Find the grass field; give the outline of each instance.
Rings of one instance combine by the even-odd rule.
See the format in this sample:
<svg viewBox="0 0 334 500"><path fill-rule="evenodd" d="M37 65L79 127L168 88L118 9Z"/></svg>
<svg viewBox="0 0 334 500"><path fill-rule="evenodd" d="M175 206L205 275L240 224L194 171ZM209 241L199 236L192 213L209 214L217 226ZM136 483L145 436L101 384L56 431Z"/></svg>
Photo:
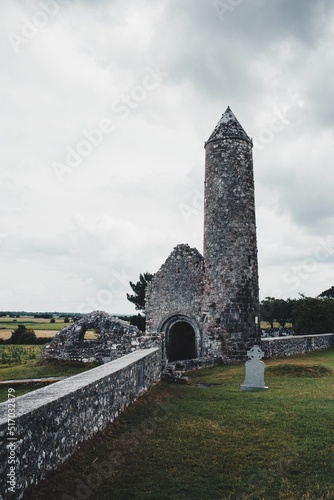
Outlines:
<svg viewBox="0 0 334 500"><path fill-rule="evenodd" d="M18 324L23 324L29 328L36 330L44 329L49 330L58 330L65 327L71 323L66 323L61 319L55 319L55 323L50 323L50 319L36 318L25 316L26 317L14 318L0 318L0 329L5 328L11 329L15 328Z"/></svg>
<svg viewBox="0 0 334 500"><path fill-rule="evenodd" d="M35 329L28 326L27 327L28 329L32 329L35 331L36 337L46 337L51 339L58 332L54 330L35 330ZM0 338L4 340L8 340L11 336L12 332L15 328L10 328L12 329L0 329Z"/></svg>
<svg viewBox="0 0 334 500"><path fill-rule="evenodd" d="M0 345L0 381L23 379L51 377L56 376L67 376L76 375L97 365L80 363L53 361L42 361L41 356L42 345ZM15 385L15 392L16 396L26 393L42 386L34 384L19 386ZM7 387L0 387L0 402L7 400Z"/></svg>
<svg viewBox="0 0 334 500"><path fill-rule="evenodd" d="M0 319L0 338L6 340L10 338L12 332L17 326L21 324L25 325L27 329L31 329L35 331L37 337L48 337L52 338L58 331L65 327L71 323L65 323L59 319L54 323L50 323L50 320L35 318L26 317L24 318L19 318L15 319L9 318L4 318Z"/></svg>
<svg viewBox="0 0 334 500"><path fill-rule="evenodd" d="M24 325L28 329L34 330L36 337L53 338L58 331L70 325L72 323L64 323L61 319L56 319L54 324L49 322L51 321L39 318L24 317L16 319L10 318L0 319L0 339L7 340L11 337L12 331L16 329L18 325ZM96 333L92 330L87 330L85 335L85 339L92 339L96 338Z"/></svg>
<svg viewBox="0 0 334 500"><path fill-rule="evenodd" d="M37 500L48 499L90 498L122 500L134 499L171 500L262 500L273 499L296 500L334 499L334 477L333 473L334 453L334 351L330 350L268 361L265 382L269 387L269 391L253 393L239 391L244 379L244 365L226 365L193 372L187 385L175 385L161 382L123 413L118 420L81 447L57 472L49 473L47 479L25 497Z"/></svg>

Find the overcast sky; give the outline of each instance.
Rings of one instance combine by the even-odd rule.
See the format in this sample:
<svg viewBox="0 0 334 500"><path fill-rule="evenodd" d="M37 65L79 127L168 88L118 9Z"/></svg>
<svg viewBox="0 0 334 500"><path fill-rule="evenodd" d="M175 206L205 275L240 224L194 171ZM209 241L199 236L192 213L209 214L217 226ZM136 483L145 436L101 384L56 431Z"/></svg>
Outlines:
<svg viewBox="0 0 334 500"><path fill-rule="evenodd" d="M334 2L328 0L136 0L0 0L1 46L1 94L0 249L1 253L0 310L61 311L89 312L98 308L113 313L135 312L126 298L129 280L137 281L140 272L156 272L177 244L186 242L202 251L203 215L204 145L228 104L254 143L254 163L259 256L260 297L298 297L299 292L313 297L334 284L334 168Z"/></svg>

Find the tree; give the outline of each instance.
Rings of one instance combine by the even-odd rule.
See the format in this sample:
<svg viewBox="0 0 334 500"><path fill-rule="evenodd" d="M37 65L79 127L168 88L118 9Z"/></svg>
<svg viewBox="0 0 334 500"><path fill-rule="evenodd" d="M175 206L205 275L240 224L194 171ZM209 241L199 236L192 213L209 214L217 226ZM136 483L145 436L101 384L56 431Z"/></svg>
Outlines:
<svg viewBox="0 0 334 500"><path fill-rule="evenodd" d="M139 314L136 316L132 316L130 320L130 325L136 326L140 331L145 332L146 323L146 319L144 315Z"/></svg>
<svg viewBox="0 0 334 500"><path fill-rule="evenodd" d="M334 286L332 286L332 287L322 292L318 297L327 298L333 299L334 297Z"/></svg>
<svg viewBox="0 0 334 500"><path fill-rule="evenodd" d="M131 302L135 304L136 310L143 311L145 310L145 298L146 288L149 282L153 279L154 275L148 272L139 275L139 281L135 284L130 281L129 283L134 293L133 295L127 294L127 299Z"/></svg>
<svg viewBox="0 0 334 500"><path fill-rule="evenodd" d="M293 312L293 308L294 300L288 299L287 300L281 299L277 299L276 306L276 314L275 314L277 322L284 328L286 324L286 323L290 323L292 322Z"/></svg>
<svg viewBox="0 0 334 500"><path fill-rule="evenodd" d="M55 323L55 318L51 318L50 323Z"/></svg>
<svg viewBox="0 0 334 500"><path fill-rule="evenodd" d="M297 334L315 334L332 333L334 330L334 300L327 298L316 298L306 297L302 295L300 299L295 300L293 310L294 323L293 324L294 329Z"/></svg>
<svg viewBox="0 0 334 500"><path fill-rule="evenodd" d="M292 322L293 310L293 305L294 301L290 299L285 300L283 299L277 299L273 297L267 297L260 303L261 320L269 322L272 329L274 321L276 321L284 328L286 323Z"/></svg>
<svg viewBox="0 0 334 500"><path fill-rule="evenodd" d="M275 319L275 309L276 299L273 297L266 297L265 299L261 301L260 308L261 320L269 322L271 326L272 329L273 327L273 323Z"/></svg>
<svg viewBox="0 0 334 500"><path fill-rule="evenodd" d="M18 325L16 329L12 332L11 338L9 339L9 343L12 344L34 344L36 340L36 335L34 331L26 328L25 325Z"/></svg>

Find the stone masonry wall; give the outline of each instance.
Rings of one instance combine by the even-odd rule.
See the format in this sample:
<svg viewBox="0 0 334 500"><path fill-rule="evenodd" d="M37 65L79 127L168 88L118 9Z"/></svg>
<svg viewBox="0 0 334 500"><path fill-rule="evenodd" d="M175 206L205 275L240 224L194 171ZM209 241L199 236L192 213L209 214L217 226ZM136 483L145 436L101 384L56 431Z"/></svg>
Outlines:
<svg viewBox="0 0 334 500"><path fill-rule="evenodd" d="M203 258L196 248L192 248L185 244L181 244L176 247L156 274L151 282L148 286L146 293L146 332L149 334L159 332L165 320L174 315L184 315L194 319L199 323L201 319L202 284L203 274Z"/></svg>
<svg viewBox="0 0 334 500"><path fill-rule="evenodd" d="M260 346L264 353L266 358L269 358L275 356L288 356L296 354L302 354L308 352L334 347L334 334L330 333L327 334L317 335L295 336L268 338L261 339Z"/></svg>
<svg viewBox="0 0 334 500"><path fill-rule="evenodd" d="M125 355L141 347L145 339L137 327L133 326L126 322L114 317L103 311L93 311L59 331L52 339L49 344L45 345L42 352L43 359L55 359L73 361L91 362L106 363ZM97 335L96 340L85 340L85 334L87 330L95 330Z"/></svg>
<svg viewBox="0 0 334 500"><path fill-rule="evenodd" d="M205 165L204 211L204 252L202 257L196 249L192 249L187 245L178 245L160 269L148 287L146 293L146 324L148 333L163 331L166 335L167 346L174 333L174 326L177 322L191 325L196 335L196 357L221 357L236 360L244 359L247 351L258 337L259 295L255 211L252 142L228 106L205 145L206 156ZM175 355L182 355L181 351Z"/></svg>
<svg viewBox="0 0 334 500"><path fill-rule="evenodd" d="M223 340L223 351L233 356L244 355L248 347L248 341L253 342L256 335L255 316L259 317L258 308L258 274L253 174L252 147L250 139L242 138L224 138L210 142L206 146L205 207L204 246L205 271L204 276L204 301L203 308L208 316L208 333L214 332L221 333Z"/></svg>
<svg viewBox="0 0 334 500"><path fill-rule="evenodd" d="M23 492L29 485L38 483L45 475L47 471L54 469L68 458L76 449L80 443L88 439L115 419L126 407L151 386L160 380L161 368L161 351L158 347L145 350L140 350L86 372L29 393L17 398L15 404L15 434L16 439L14 447L16 460L15 467L16 486L14 495L8 490L9 484L6 483L10 465L8 463L11 450L9 446L8 407L6 402L0 404L0 491L4 500L22 498Z"/></svg>

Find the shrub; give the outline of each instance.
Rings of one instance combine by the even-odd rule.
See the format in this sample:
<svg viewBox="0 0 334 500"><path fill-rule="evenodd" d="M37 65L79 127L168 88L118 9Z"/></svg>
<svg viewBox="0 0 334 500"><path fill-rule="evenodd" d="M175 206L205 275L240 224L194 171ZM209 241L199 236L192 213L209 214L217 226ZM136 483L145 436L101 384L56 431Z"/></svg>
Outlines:
<svg viewBox="0 0 334 500"><path fill-rule="evenodd" d="M136 326L140 331L145 332L146 320L145 322L146 317L139 314L136 316L132 316L130 320L130 325Z"/></svg>
<svg viewBox="0 0 334 500"><path fill-rule="evenodd" d="M18 326L12 333L11 337L8 342L10 344L34 344L36 341L36 335L34 331L26 328L25 325L18 325Z"/></svg>

